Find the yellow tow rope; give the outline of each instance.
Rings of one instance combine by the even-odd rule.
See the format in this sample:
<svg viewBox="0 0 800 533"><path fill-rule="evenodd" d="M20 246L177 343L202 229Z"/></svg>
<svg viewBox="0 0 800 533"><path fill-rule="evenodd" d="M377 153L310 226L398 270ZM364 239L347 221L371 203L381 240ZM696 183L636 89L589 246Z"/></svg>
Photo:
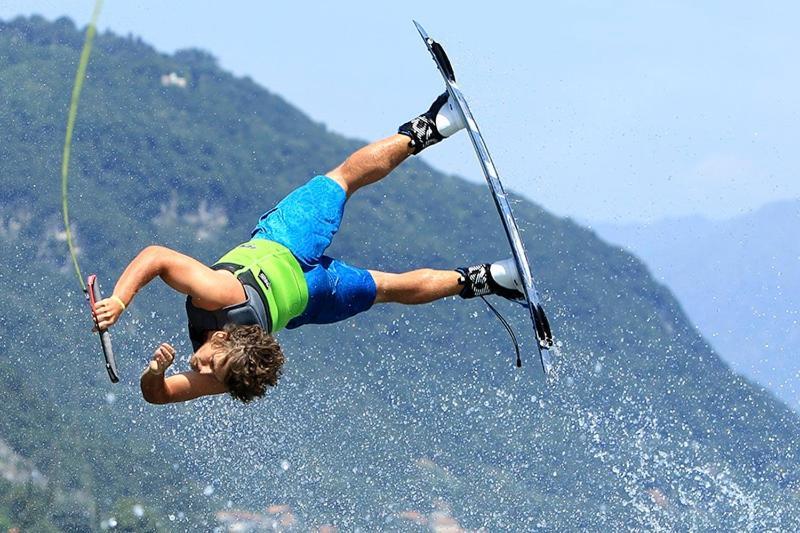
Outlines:
<svg viewBox="0 0 800 533"><path fill-rule="evenodd" d="M62 187L62 208L67 242L76 274L83 291L87 291L80 269L69 223L68 208L68 173L72 136L76 119L79 99L85 77L94 37L96 32L96 25L101 9L103 0L96 0L91 20L87 28L85 39L72 91L64 144L61 169Z"/></svg>

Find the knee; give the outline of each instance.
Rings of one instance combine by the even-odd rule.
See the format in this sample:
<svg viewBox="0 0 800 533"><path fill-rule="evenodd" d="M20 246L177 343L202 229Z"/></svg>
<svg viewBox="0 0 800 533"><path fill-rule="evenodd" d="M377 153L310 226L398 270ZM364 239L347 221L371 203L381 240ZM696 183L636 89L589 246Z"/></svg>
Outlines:
<svg viewBox="0 0 800 533"><path fill-rule="evenodd" d="M395 301L397 285L397 278L402 275L398 274L389 273L371 270L369 272L373 279L376 289L376 294L375 303L387 303Z"/></svg>
<svg viewBox="0 0 800 533"><path fill-rule="evenodd" d="M334 181L344 190L345 194L349 197L353 191L353 187L351 183L347 180L343 172L341 165L325 174L326 176Z"/></svg>

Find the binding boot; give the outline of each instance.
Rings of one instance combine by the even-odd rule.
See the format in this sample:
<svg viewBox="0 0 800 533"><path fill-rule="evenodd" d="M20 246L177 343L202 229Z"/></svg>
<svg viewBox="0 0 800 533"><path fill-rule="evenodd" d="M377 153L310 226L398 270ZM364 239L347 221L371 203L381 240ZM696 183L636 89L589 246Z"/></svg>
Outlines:
<svg viewBox="0 0 800 533"><path fill-rule="evenodd" d="M459 282L463 287L459 295L465 299L494 294L501 296L510 300L519 300L524 298L522 291L522 285L513 257L493 264L486 263L469 267L464 267L456 269L461 275Z"/></svg>
<svg viewBox="0 0 800 533"><path fill-rule="evenodd" d="M460 113L450 100L448 92L444 92L433 102L428 111L399 127L398 133L410 137L409 145L413 148L413 153L417 154L427 147L437 143L464 128L465 123Z"/></svg>

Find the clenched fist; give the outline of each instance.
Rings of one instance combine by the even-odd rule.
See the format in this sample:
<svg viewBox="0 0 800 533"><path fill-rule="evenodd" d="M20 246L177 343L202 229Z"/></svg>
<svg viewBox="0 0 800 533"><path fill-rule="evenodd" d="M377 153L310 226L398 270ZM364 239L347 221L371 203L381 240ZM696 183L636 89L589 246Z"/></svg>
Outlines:
<svg viewBox="0 0 800 533"><path fill-rule="evenodd" d="M149 372L155 374L163 374L173 363L175 355L175 350L169 343L162 343L155 351L149 365Z"/></svg>

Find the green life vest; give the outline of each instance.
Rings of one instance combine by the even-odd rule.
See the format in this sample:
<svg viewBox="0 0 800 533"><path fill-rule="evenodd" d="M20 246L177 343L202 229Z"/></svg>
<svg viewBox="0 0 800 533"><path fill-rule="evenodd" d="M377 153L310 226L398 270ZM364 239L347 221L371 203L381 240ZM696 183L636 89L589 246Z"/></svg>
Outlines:
<svg viewBox="0 0 800 533"><path fill-rule="evenodd" d="M270 315L271 334L285 327L288 322L302 313L308 304L308 287L300 265L289 249L278 243L264 239L253 239L234 248L218 260L211 268L228 270L234 273L241 282L252 286L254 284L267 304Z"/></svg>

